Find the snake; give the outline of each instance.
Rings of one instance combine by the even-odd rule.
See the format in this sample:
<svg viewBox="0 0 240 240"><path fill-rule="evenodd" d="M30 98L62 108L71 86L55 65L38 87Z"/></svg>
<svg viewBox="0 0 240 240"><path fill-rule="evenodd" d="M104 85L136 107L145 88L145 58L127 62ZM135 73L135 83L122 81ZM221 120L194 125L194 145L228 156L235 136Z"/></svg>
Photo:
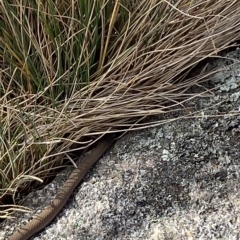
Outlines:
<svg viewBox="0 0 240 240"><path fill-rule="evenodd" d="M31 221L21 227L12 234L7 240L26 240L42 230L54 219L64 206L72 193L77 186L85 176L89 170L104 153L110 146L114 142L114 137L110 136L105 136L100 139L96 146L90 154L84 157L84 158L77 168L74 169L64 184L59 191L56 196L46 208L37 215L33 217Z"/></svg>

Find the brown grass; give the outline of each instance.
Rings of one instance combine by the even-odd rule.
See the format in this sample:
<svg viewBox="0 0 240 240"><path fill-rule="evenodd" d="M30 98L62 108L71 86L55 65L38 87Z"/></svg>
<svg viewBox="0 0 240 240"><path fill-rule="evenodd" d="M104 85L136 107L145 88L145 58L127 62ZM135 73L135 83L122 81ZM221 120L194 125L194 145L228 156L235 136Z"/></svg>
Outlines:
<svg viewBox="0 0 240 240"><path fill-rule="evenodd" d="M161 124L161 122L153 122L145 125L139 122L143 118L167 112L177 106L181 107L185 100L195 96L186 92L193 85L206 79L207 75L202 75L189 79L185 78L186 72L204 59L216 56L218 52L228 47L230 43L240 38L239 26L240 12L240 1L212 0L180 0L172 4L166 0L162 1L153 0L149 1L141 0L135 1L112 1L113 11L109 21L103 22L102 37L99 62L95 72L90 74L90 83L78 90L76 81L71 88L71 94L61 99L57 99L54 105L48 104L50 100L44 95L50 86L37 93L21 89L18 94L11 95L13 90L6 87L11 85L2 78L2 86L6 91L1 96L0 116L2 126L1 131L1 147L0 164L1 168L0 201L3 207L9 196L15 201L18 192L28 187L31 182L43 180L48 175L50 170L63 164L63 158L69 158L69 152L84 149L93 143L89 139L95 139L105 133L124 131L141 127L146 127L152 124ZM2 211L2 216L6 217L11 211ZM119 16L120 11L125 13L125 18ZM60 78L55 80L53 86L58 84ZM3 62L6 69L8 62ZM57 70L51 69L53 73Z"/></svg>

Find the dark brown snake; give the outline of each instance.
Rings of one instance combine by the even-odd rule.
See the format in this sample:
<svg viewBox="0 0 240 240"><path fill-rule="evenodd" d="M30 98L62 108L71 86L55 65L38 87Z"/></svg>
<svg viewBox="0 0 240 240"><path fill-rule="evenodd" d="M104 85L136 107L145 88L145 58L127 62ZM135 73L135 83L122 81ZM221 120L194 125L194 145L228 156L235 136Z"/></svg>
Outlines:
<svg viewBox="0 0 240 240"><path fill-rule="evenodd" d="M28 223L20 228L20 229L14 232L13 235L8 238L8 240L26 240L33 236L44 228L53 220L63 207L76 187L84 177L88 171L104 153L110 146L115 139L112 137L105 137L99 141L96 147L90 154L86 156L77 168L73 170L73 171L65 183L56 196L48 206Z"/></svg>

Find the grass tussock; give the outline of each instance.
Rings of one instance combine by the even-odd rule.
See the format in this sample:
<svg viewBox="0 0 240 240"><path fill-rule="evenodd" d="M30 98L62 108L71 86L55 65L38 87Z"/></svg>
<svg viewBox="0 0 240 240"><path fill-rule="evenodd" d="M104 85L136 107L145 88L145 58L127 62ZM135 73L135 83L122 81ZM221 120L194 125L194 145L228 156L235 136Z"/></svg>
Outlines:
<svg viewBox="0 0 240 240"><path fill-rule="evenodd" d="M0 2L0 60L1 66L0 103L0 203L3 207L10 198L14 201L14 211L22 209L17 203L18 193L28 189L31 182L42 182L51 170L63 164L63 159L70 158L70 152L83 149L92 144L92 140L107 132L114 132L143 127L138 121L144 117L169 111L194 95L186 94L187 89L203 79L203 75L192 79L184 79L186 71L207 57L214 56L221 50L225 49L230 43L240 38L240 2L232 0L181 0L177 1L157 0L134 0L97 0L87 1L79 0L67 1L49 0L35 1L19 0L14 2L8 0ZM1 209L0 217L4 218L9 216L11 209Z"/></svg>

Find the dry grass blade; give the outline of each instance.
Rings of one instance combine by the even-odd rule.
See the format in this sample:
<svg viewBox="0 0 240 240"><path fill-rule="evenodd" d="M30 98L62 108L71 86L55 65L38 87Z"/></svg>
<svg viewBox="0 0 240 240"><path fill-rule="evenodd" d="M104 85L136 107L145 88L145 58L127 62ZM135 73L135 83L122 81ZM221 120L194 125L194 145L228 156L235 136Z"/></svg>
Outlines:
<svg viewBox="0 0 240 240"><path fill-rule="evenodd" d="M60 167L73 151L86 149L96 137L107 132L116 132L145 127L150 125L138 122L145 117L170 111L194 96L187 93L188 89L195 84L205 80L207 75L185 80L186 71L207 57L214 56L240 37L240 1L213 0L151 1L139 0L131 1L119 0L85 1L54 1L50 0L40 1L23 1L8 1L0 2L0 59L1 63L0 110L1 129L0 144L0 201L2 205L10 198L17 199L19 192L25 191L31 184L35 185L49 175L52 169Z"/></svg>

